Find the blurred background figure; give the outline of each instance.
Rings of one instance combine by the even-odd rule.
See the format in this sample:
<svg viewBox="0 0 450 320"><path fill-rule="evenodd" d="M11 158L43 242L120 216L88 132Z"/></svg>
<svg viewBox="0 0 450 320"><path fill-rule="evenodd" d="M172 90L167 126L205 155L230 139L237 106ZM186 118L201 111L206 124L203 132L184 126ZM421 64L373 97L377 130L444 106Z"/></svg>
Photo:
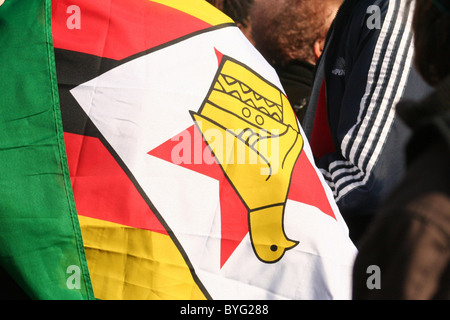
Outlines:
<svg viewBox="0 0 450 320"><path fill-rule="evenodd" d="M434 92L420 102L401 102L397 107L397 112L413 131L407 150L408 167L406 174L398 188L393 193L369 229L368 233L363 239L354 267L353 299L406 299L410 300L429 299L450 300L450 112L450 0L416 0L416 4L413 23L414 39L416 44L414 62L420 73L429 84L436 88ZM380 273L378 279L368 280L368 266L377 266ZM377 287L370 289L368 285L372 280L379 282ZM371 288L376 283L370 283Z"/></svg>
<svg viewBox="0 0 450 320"><path fill-rule="evenodd" d="M232 18L247 37L276 70L288 98L300 121L302 121L311 91L314 70L315 64L322 52L328 30L342 1L341 0L207 0Z"/></svg>

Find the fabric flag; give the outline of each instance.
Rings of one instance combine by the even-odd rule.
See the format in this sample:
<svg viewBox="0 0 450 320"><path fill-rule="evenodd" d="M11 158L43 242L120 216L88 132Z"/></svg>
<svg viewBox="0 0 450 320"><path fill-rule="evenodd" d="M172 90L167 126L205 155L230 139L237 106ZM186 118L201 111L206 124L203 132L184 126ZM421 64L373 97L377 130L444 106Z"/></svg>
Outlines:
<svg viewBox="0 0 450 320"><path fill-rule="evenodd" d="M65 142L72 185L95 297L101 299L345 299L351 298L351 271L356 250L348 235L348 230L323 179L313 164L311 151L275 72L228 17L203 0L78 0L54 0L52 8L54 45Z"/></svg>
<svg viewBox="0 0 450 320"><path fill-rule="evenodd" d="M2 79L0 89L0 262L2 285L0 291L3 298L62 299L94 299L90 280L68 171L60 111L52 42L50 1L33 0L27 1L9 0L0 5L0 72Z"/></svg>

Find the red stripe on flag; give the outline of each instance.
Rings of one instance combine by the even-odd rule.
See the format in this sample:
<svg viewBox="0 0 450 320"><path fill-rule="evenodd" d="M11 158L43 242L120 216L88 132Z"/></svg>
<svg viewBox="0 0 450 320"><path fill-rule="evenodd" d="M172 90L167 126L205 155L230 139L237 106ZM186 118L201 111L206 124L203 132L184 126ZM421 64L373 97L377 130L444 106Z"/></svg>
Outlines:
<svg viewBox="0 0 450 320"><path fill-rule="evenodd" d="M136 228L149 230L163 234L167 234L165 229L140 194L132 182L100 140L96 138L68 133L64 133L69 168L77 210L80 215L116 223Z"/></svg>
<svg viewBox="0 0 450 320"><path fill-rule="evenodd" d="M70 50L112 59L119 60L149 49L194 32L210 27L211 25L197 18L176 9L146 0L79 0L75 1L69 0L52 1L52 18L53 40L55 48Z"/></svg>

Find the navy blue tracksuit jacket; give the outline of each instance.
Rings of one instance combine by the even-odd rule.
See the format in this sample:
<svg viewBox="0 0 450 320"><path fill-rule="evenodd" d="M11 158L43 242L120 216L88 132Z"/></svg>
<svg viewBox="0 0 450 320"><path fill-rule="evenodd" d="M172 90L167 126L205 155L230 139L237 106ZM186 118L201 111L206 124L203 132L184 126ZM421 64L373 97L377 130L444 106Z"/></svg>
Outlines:
<svg viewBox="0 0 450 320"><path fill-rule="evenodd" d="M318 165L333 192L339 208L349 227L351 236L356 243L371 219L387 196L396 185L403 174L405 166L405 146L410 136L409 129L400 121L395 112L395 106L400 99L418 99L430 92L430 87L426 85L413 67L413 36L411 25L415 3L402 0L346 0L342 5L329 32L323 54L317 65L311 99L302 125L309 140ZM327 117L319 119L320 101L327 101L323 113ZM316 145L327 145L331 145L326 152L317 153ZM323 132L317 124L326 121L328 132ZM324 99L320 98L321 87Z"/></svg>

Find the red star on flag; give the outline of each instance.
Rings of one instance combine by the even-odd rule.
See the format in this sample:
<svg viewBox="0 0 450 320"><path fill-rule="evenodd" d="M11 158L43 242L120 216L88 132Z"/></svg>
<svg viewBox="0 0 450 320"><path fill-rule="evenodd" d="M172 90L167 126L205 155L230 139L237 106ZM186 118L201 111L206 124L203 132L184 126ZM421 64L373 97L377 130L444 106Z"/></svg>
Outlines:
<svg viewBox="0 0 450 320"><path fill-rule="evenodd" d="M225 263L249 231L248 226L248 222L247 209L230 183L204 141L201 134L195 125L189 128L149 152L148 154L188 169L210 177L219 181L220 187L221 231L221 268ZM325 192L317 192L323 189L314 169L306 156L305 152L302 152L294 168L288 199L308 204L317 207L324 213L335 219L333 211L326 196ZM173 159L174 149L177 155L185 160L181 162ZM307 183L302 183L302 181L307 181Z"/></svg>

